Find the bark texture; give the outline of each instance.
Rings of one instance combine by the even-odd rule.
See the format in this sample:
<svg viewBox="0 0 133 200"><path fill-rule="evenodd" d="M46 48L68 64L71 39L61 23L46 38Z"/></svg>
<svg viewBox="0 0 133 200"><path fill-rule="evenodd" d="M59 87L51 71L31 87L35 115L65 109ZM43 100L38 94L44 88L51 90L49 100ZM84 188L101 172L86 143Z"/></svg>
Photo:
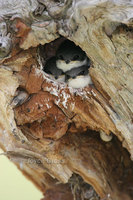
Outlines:
<svg viewBox="0 0 133 200"><path fill-rule="evenodd" d="M0 1L0 113L0 146L25 175L31 179L45 194L44 200L91 199L90 192L90 186L83 186L82 182L92 185L100 197L96 195L95 199L124 200L122 199L131 200L133 195L133 161L133 113L133 21L133 1L113 0L114 1L104 0L66 0L62 1L44 0L24 0L20 1L10 0ZM71 40L81 47L86 53L91 60L90 75L94 85L81 89L68 88L66 84L53 81L42 69L45 62L48 58L54 55L59 45L64 38ZM103 142L98 135L100 131L113 135L112 141L108 143ZM23 91L24 98L21 99L13 98Z"/></svg>

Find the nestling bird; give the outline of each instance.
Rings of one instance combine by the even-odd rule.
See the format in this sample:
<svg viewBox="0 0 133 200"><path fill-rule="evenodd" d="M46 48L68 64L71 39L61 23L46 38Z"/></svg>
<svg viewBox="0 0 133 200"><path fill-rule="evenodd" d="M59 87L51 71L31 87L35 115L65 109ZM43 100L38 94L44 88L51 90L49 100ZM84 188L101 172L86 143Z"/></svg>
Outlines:
<svg viewBox="0 0 133 200"><path fill-rule="evenodd" d="M43 70L48 74L49 74L52 79L55 80L59 81L60 82L64 82L65 81L65 77L64 72L60 69L56 67L56 57L53 57L49 59L46 63Z"/></svg>
<svg viewBox="0 0 133 200"><path fill-rule="evenodd" d="M50 75L51 78L60 82L65 82L69 85L68 86L75 88L83 88L87 86L88 84L92 84L91 77L89 76L89 72L88 70L90 66L90 61L87 56L85 52L78 46L75 45L72 41L66 40L59 46L59 47L56 53L56 57L53 57L48 60L45 65L43 70Z"/></svg>
<svg viewBox="0 0 133 200"><path fill-rule="evenodd" d="M89 76L89 72L88 70L89 66L83 66L75 68L74 68L66 72L66 81L68 84L68 86L75 88L83 88L87 86L88 84L92 84L91 77Z"/></svg>
<svg viewBox="0 0 133 200"><path fill-rule="evenodd" d="M59 47L56 54L56 64L57 68L61 69L64 72L71 70L71 69L86 65L88 65L88 59L85 53L80 47L75 45L72 41L67 40L63 42Z"/></svg>
<svg viewBox="0 0 133 200"><path fill-rule="evenodd" d="M88 70L90 66L90 61L84 51L78 46L77 46L72 42L68 40L67 40L62 43L57 51L56 58L56 64L57 68L61 69L65 74L65 80L68 84L68 86L75 88L83 88L87 86L88 84L92 84L91 78Z"/></svg>

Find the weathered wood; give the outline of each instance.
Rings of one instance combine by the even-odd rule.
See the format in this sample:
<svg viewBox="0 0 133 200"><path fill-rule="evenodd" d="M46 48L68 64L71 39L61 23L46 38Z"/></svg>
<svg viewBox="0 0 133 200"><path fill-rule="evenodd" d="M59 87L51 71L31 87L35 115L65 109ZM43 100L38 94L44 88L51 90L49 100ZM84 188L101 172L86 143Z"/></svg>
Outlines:
<svg viewBox="0 0 133 200"><path fill-rule="evenodd" d="M9 0L4 1L0 0L0 107L1 112L0 121L0 145L11 159L23 168L20 169L44 192L46 190L53 191L57 190L57 198L65 199L67 195L71 198L71 191L64 196L60 197L58 195L67 188L69 187L69 180L73 173L79 174L83 178L85 182L92 185L101 198L117 200L126 199L132 199L132 193L133 177L132 173L133 165L131 160L133 156L133 56L133 25L132 21L133 15L133 1L113 0L92 1L84 0L75 1L69 0L63 1L41 0L19 1ZM83 49L91 60L90 74L94 85L81 89L76 90L68 87L64 84L53 81L42 70L42 64L45 63L45 59L55 54L57 47L63 39L61 36L73 41ZM17 88L26 91L29 97L24 103L14 108L12 102ZM99 131L103 131L107 134L113 133L115 135L112 141L106 144L99 138ZM62 183L68 183L66 186L56 186L57 179ZM48 191L46 199L50 199ZM130 155L127 152L123 147L126 147ZM46 44L45 47L37 47Z"/></svg>

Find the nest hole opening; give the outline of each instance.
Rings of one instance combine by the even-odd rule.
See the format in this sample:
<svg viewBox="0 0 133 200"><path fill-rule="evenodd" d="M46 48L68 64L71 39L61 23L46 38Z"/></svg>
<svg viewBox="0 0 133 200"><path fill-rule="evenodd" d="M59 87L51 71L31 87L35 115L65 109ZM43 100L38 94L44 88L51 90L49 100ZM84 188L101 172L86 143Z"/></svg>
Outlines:
<svg viewBox="0 0 133 200"><path fill-rule="evenodd" d="M65 83L67 86L78 89L79 88L83 88L93 84L91 78L89 74L89 69L91 65L91 62L84 51L78 46L73 42L63 37L61 37L49 43L42 46L41 44L39 47L39 53L43 71L53 80L60 83Z"/></svg>

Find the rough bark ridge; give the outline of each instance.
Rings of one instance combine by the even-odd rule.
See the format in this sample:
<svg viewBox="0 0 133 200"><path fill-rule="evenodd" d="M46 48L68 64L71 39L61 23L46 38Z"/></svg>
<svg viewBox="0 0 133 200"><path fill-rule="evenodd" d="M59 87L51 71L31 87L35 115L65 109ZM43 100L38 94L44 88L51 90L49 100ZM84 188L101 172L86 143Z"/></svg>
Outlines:
<svg viewBox="0 0 133 200"><path fill-rule="evenodd" d="M4 1L0 0L0 110L1 114L0 119L0 144L6 155L10 157L18 166L45 194L45 200L66 199L90 199L90 188L87 187L81 191L75 188L78 180L74 179L75 183L71 183L73 173L80 175L86 183L91 184L100 197L104 199L123 200L121 199L131 200L133 195L132 189L133 181L132 168L133 170L133 164L131 160L133 157L133 96L133 32L133 1L113 0L114 1L104 0L74 0L57 1L37 0L23 1L8 0ZM49 78L42 70L43 64L47 58L54 54L63 37L73 41L83 49L91 60L90 74L94 85L81 89L76 90L72 88L68 88L64 83L57 83ZM99 136L99 131L103 131L107 134L113 133L114 136L112 141L108 143L103 142ZM16 107L13 99L17 93L17 88L26 95L19 103Z"/></svg>

